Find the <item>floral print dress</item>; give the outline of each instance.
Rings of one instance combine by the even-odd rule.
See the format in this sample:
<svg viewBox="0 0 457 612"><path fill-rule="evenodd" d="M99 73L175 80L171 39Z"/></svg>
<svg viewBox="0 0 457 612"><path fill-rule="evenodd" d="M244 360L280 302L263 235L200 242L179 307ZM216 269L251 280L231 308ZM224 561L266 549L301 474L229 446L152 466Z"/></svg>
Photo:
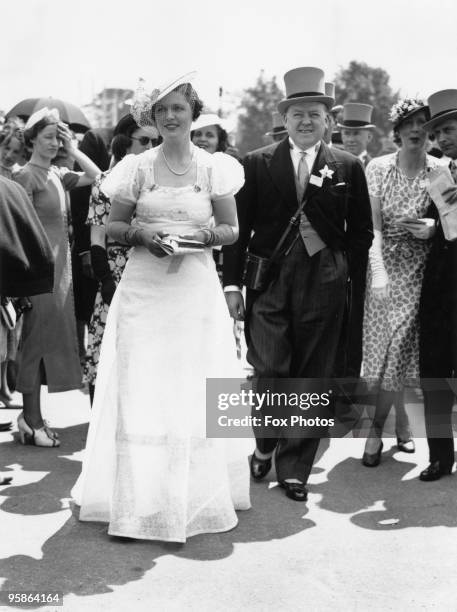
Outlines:
<svg viewBox="0 0 457 612"><path fill-rule="evenodd" d="M371 272L369 267L368 271L363 330L363 375L370 388L376 387L389 391L401 391L408 382L412 384L419 377L418 320L419 303L424 269L430 246L430 241L417 239L397 224L401 217L424 218L431 202L426 188L428 171L439 163L427 154L424 169L413 179L408 179L398 165L398 152L374 159L367 166L367 179L370 196L380 198L382 222L382 254L390 285L390 297L386 303L375 299L371 287Z"/></svg>
<svg viewBox="0 0 457 612"><path fill-rule="evenodd" d="M109 307L103 300L99 286L95 301L94 309L88 329L88 345L84 370L84 381L94 386L96 377L101 345ZM111 204L109 199L100 188L102 182L109 172L105 172L99 176L93 184L90 201L87 224L91 225L106 226ZM107 243L107 257L113 279L117 286L120 280L128 258L129 246Z"/></svg>

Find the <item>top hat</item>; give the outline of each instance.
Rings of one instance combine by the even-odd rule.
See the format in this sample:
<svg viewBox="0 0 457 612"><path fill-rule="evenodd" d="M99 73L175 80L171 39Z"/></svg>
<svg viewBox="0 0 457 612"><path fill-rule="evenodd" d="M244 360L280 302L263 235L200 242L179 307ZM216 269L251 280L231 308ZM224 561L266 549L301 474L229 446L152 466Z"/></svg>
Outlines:
<svg viewBox="0 0 457 612"><path fill-rule="evenodd" d="M430 130L434 128L439 123L448 119L457 118L457 89L448 89L446 90L441 90L431 95L428 99L428 104L431 118L428 122L424 124L424 128Z"/></svg>
<svg viewBox="0 0 457 612"><path fill-rule="evenodd" d="M302 102L319 102L324 104L330 110L335 101L333 97L326 95L325 88L325 76L323 70L313 67L300 67L291 70L285 73L284 78L286 93L286 98L279 102L278 107L278 111L283 115L291 104Z"/></svg>
<svg viewBox="0 0 457 612"><path fill-rule="evenodd" d="M266 133L265 136L274 136L279 135L286 134L287 131L284 125L283 118L279 112L275 111L272 114L272 118L273 126L272 130Z"/></svg>
<svg viewBox="0 0 457 612"><path fill-rule="evenodd" d="M338 127L346 129L367 129L376 127L371 122L371 115L373 110L373 106L361 103L346 103L343 107L343 118L341 123L338 123Z"/></svg>

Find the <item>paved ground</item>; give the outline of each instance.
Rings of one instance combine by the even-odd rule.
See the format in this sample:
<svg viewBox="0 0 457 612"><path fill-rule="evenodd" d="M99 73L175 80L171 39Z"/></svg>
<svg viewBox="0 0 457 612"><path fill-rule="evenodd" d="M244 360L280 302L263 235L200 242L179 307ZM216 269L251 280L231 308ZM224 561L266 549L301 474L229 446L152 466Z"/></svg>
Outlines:
<svg viewBox="0 0 457 612"><path fill-rule="evenodd" d="M77 513L68 495L78 474L90 410L87 396L79 392L44 396L45 413L59 432L63 443L59 449L26 448L14 442L11 434L0 433L0 470L15 476L12 485L0 488L0 573L3 591L62 591L65 611L186 610L336 610L457 610L457 476L447 477L435 483L419 483L417 475L427 462L426 441L418 438L416 455L397 453L392 440L385 440L383 463L376 469L366 469L360 463L364 440L349 438L323 442L311 477L309 502L305 505L288 500L272 480L251 485L253 509L239 514L239 527L227 534L196 536L183 545L137 542L122 543L107 536L105 525L78 522ZM0 421L15 418L20 410L0 410Z"/></svg>

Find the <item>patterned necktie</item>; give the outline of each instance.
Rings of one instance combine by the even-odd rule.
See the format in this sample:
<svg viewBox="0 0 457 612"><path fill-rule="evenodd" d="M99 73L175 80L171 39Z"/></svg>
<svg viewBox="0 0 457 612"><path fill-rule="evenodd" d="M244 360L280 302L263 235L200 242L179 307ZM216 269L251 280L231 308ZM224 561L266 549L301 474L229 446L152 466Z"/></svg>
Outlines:
<svg viewBox="0 0 457 612"><path fill-rule="evenodd" d="M449 164L449 169L452 177L455 183L457 183L457 166L453 159L451 160Z"/></svg>

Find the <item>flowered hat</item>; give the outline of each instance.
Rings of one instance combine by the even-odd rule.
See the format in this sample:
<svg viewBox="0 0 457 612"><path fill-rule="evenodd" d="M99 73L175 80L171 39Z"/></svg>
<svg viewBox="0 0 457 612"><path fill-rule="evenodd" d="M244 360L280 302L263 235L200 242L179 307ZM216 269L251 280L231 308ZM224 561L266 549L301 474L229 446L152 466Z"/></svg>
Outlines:
<svg viewBox="0 0 457 612"><path fill-rule="evenodd" d="M185 74L159 88L154 89L150 94L147 93L144 79L140 79L139 84L134 94L131 113L139 127L155 127L155 123L152 119L151 112L152 108L156 103L178 87L192 82L195 78L197 73L194 71Z"/></svg>
<svg viewBox="0 0 457 612"><path fill-rule="evenodd" d="M403 121L420 111L425 111L427 118L429 118L429 108L421 98L407 98L409 97L402 99L392 106L389 116L390 120L393 124L394 129L397 129Z"/></svg>

